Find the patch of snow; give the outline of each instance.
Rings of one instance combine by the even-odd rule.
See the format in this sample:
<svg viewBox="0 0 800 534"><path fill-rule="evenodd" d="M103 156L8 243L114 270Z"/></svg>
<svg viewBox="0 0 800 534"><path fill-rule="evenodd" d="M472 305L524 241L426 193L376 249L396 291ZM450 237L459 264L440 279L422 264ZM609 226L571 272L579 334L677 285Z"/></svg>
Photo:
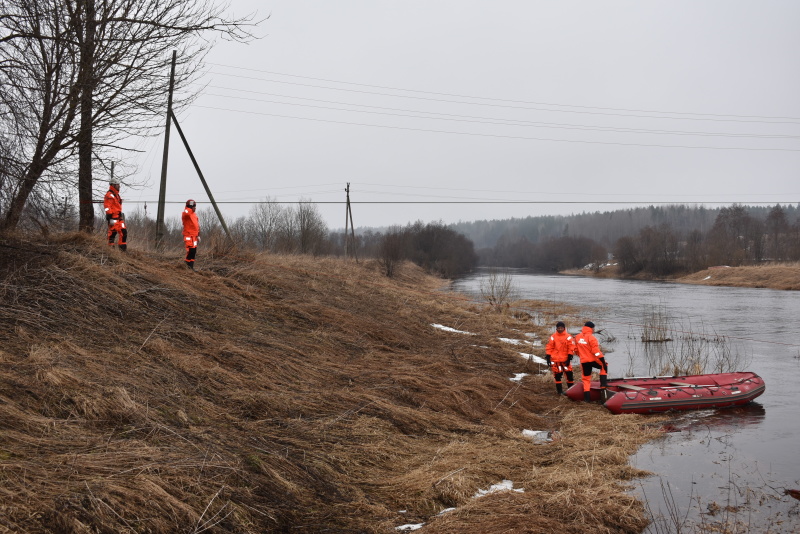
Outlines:
<svg viewBox="0 0 800 534"><path fill-rule="evenodd" d="M455 507L449 507L451 508L446 508L441 511L436 515L439 516L440 516L446 513L453 511L457 510L456 509Z"/></svg>
<svg viewBox="0 0 800 534"><path fill-rule="evenodd" d="M520 352L519 354L524 358L529 360L535 363L543 364L547 363L545 359L540 357L533 354L529 354Z"/></svg>
<svg viewBox="0 0 800 534"><path fill-rule="evenodd" d="M503 337L497 339L501 340L499 341L516 345L522 344L523 342L519 340L508 338L501 338Z"/></svg>
<svg viewBox="0 0 800 534"><path fill-rule="evenodd" d="M522 435L532 440L537 443L544 443L552 441L549 431L542 431L528 430L526 429L522 431Z"/></svg>
<svg viewBox="0 0 800 534"><path fill-rule="evenodd" d="M469 332L457 330L440 324L436 324L434 323L430 325L435 328L450 332L471 335L476 335L474 334Z"/></svg>
<svg viewBox="0 0 800 534"><path fill-rule="evenodd" d="M537 334L535 333L526 333L524 334L526 337L537 338Z"/></svg>
<svg viewBox="0 0 800 534"><path fill-rule="evenodd" d="M489 494L501 491L513 491L521 493L524 493L524 489L520 488L516 489L513 488L513 482L509 480L504 480L497 484L492 485L488 490L479 490L473 497L475 498L482 497Z"/></svg>
<svg viewBox="0 0 800 534"><path fill-rule="evenodd" d="M423 527L425 523L421 523L419 524L408 524L395 527L395 530L402 531L412 531L417 530Z"/></svg>
<svg viewBox="0 0 800 534"><path fill-rule="evenodd" d="M706 277L702 280L707 280L712 278L710 275Z"/></svg>
<svg viewBox="0 0 800 534"><path fill-rule="evenodd" d="M509 379L509 380L517 382L519 382L526 376L528 376L528 373L515 373L515 375L514 377Z"/></svg>

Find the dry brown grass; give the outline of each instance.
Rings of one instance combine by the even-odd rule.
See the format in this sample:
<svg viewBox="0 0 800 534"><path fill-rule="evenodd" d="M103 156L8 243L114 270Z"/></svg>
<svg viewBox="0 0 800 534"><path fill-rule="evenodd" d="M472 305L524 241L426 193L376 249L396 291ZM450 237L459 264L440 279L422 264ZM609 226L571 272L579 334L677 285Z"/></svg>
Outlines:
<svg viewBox="0 0 800 534"><path fill-rule="evenodd" d="M755 266L723 267L708 269L677 279L678 282L703 285L763 288L786 290L800 290L800 262L780 263Z"/></svg>
<svg viewBox="0 0 800 534"><path fill-rule="evenodd" d="M786 263L777 263L754 266L726 267L714 267L683 276L669 277L665 280L683 283L701 285L762 288L785 290L800 290L800 262L790 262ZM560 274L589 276L601 278L621 278L616 267L609 267L597 273L589 270L577 269L564 271ZM624 278L638 280L653 280L657 278L644 273L624 277Z"/></svg>
<svg viewBox="0 0 800 534"><path fill-rule="evenodd" d="M554 396L550 377L528 377L519 384L508 380L514 373L535 370L498 337L521 337L523 332L549 333L550 328L535 329L527 317L496 313L438 290L444 283L404 264L392 281L382 276L376 263L288 256L240 254L230 250L198 257L199 273L184 271L179 254L161 255L132 250L126 255L109 250L98 240L70 234L45 244L4 237L0 244L0 532L394 532L395 525L426 521L426 532L566 532L639 532L645 524L642 505L623 492L624 482L637 474L627 463L628 455L655 434L639 416L612 416L599 406L585 406ZM498 493L476 499L471 496L506 478L526 493ZM521 435L522 429L558 431L559 440L538 446ZM470 336L433 329L432 322L475 333ZM449 505L458 509L437 517Z"/></svg>

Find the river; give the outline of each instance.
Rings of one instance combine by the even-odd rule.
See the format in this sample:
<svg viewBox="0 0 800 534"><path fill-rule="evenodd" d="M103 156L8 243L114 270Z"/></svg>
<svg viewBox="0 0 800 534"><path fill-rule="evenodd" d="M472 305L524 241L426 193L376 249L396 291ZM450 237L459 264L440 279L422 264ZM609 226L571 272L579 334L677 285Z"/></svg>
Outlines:
<svg viewBox="0 0 800 534"><path fill-rule="evenodd" d="M684 337L701 333L719 340L744 367L736 370L753 371L765 380L766 392L746 407L723 410L706 410L676 414L663 437L644 446L631 459L632 464L656 475L635 481L635 493L646 501L651 513L650 534L689 532L724 524L730 533L757 532L800 532L800 501L783 492L800 489L800 418L795 397L800 388L794 378L800 366L800 293L780 290L702 286L663 282L630 281L574 276L532 274L522 270L508 270L517 297L576 305L595 323L610 366L610 376L654 374L648 364L653 345L640 342L643 320L651 312L671 318L675 341L659 345L662 350L679 350ZM453 290L478 297L482 280L486 280L486 270L454 282ZM577 333L582 324L567 324L570 332Z"/></svg>

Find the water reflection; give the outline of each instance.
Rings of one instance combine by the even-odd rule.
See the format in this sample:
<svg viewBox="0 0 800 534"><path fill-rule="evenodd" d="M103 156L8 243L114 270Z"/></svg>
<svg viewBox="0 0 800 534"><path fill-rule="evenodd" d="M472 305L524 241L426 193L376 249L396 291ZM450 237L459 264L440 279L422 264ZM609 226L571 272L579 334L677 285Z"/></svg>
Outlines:
<svg viewBox="0 0 800 534"><path fill-rule="evenodd" d="M674 418L664 423L661 428L666 432L681 432L706 431L712 430L718 433L732 432L747 426L761 424L766 415L766 411L763 405L758 402L752 402L746 405L720 409L690 411L677 413Z"/></svg>

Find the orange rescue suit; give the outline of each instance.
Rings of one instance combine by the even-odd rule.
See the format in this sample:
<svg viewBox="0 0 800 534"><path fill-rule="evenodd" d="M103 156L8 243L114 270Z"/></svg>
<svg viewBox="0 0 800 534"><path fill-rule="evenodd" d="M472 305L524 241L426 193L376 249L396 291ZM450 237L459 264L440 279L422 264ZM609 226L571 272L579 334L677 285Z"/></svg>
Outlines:
<svg viewBox="0 0 800 534"><path fill-rule="evenodd" d="M607 378L607 365L603 354L600 350L599 343L594 335L592 327L584 326L581 332L575 338L582 369L582 380L584 393L590 392L591 386L591 379L592 369L596 368L600 369L601 381L601 388L606 382Z"/></svg>
<svg viewBox="0 0 800 534"><path fill-rule="evenodd" d="M187 207L182 211L183 234L185 247L187 253L185 259L185 263L189 268L194 269L194 265L200 230L199 221L194 209Z"/></svg>
<svg viewBox="0 0 800 534"><path fill-rule="evenodd" d="M119 192L119 188L111 184L104 198L104 208L108 225L108 244L113 245L118 233L119 235L119 242L120 250L126 250L127 230L122 211L122 200Z"/></svg>
<svg viewBox="0 0 800 534"><path fill-rule="evenodd" d="M575 339L567 332L565 331L560 333L556 332L551 335L549 340L546 345L545 349L545 353L551 356L552 362L566 362L570 354L575 354L576 346Z"/></svg>
<svg viewBox="0 0 800 534"><path fill-rule="evenodd" d="M573 384L573 369L569 361L569 356L575 354L576 346L574 338L565 330L562 332L557 331L550 336L545 348L545 352L550 358L551 369L558 393L562 394L562 377L564 372L566 372L567 382L568 387Z"/></svg>

